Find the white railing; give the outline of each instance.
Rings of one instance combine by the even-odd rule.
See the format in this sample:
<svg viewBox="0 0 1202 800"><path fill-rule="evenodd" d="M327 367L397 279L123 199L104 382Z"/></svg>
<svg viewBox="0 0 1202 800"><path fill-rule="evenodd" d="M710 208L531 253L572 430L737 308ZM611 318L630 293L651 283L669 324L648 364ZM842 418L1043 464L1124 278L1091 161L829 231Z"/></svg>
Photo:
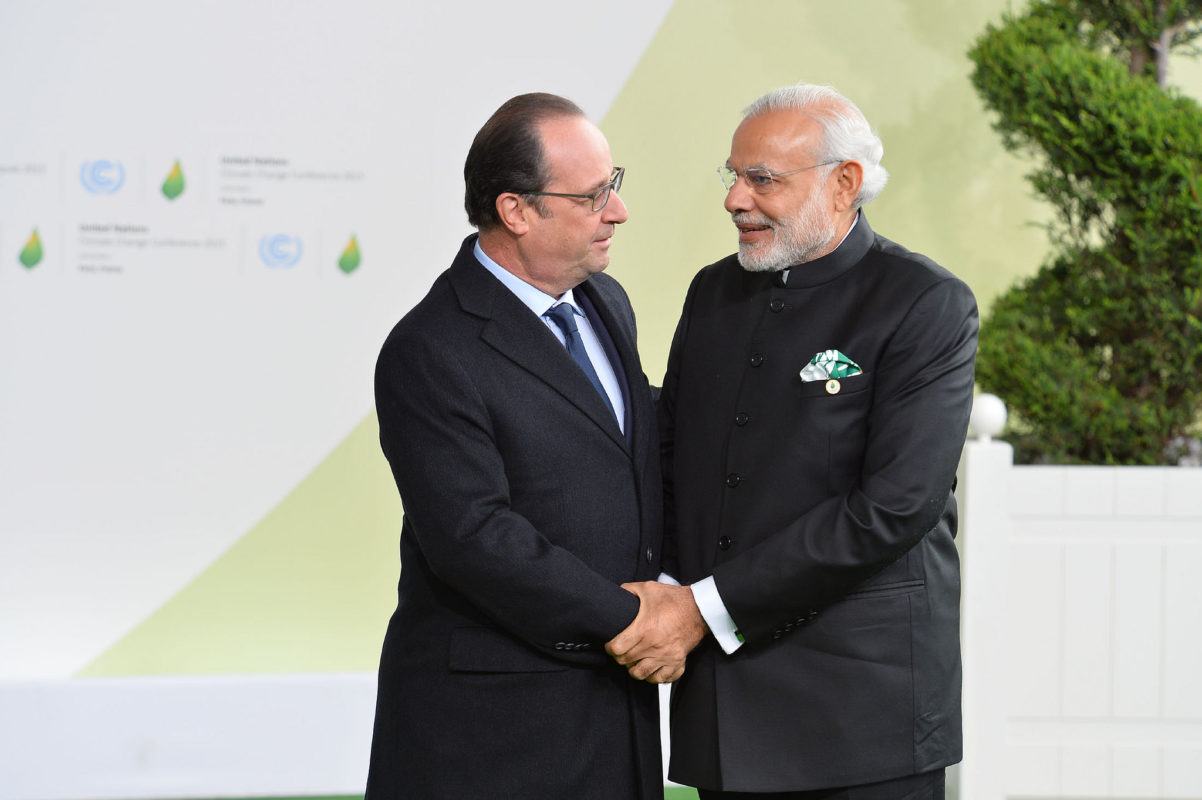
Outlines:
<svg viewBox="0 0 1202 800"><path fill-rule="evenodd" d="M999 800L1005 798L1202 798L1202 468L1013 466L1010 446L988 439L1001 426L974 416L974 427L986 435L967 444L961 466L965 760L959 775L962 800Z"/></svg>

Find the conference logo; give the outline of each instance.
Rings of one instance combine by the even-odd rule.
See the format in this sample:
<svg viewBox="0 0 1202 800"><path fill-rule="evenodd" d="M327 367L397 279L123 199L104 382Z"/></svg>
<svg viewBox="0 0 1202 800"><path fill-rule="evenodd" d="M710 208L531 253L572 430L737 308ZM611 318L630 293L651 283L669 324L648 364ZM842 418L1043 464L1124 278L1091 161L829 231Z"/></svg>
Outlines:
<svg viewBox="0 0 1202 800"><path fill-rule="evenodd" d="M161 187L162 194L169 200L174 200L184 192L185 186L185 181L180 161L176 160L168 175L166 177Z"/></svg>
<svg viewBox="0 0 1202 800"><path fill-rule="evenodd" d="M259 242L259 256L263 263L270 268L289 268L298 263L303 252L303 246L300 237L284 234L264 235Z"/></svg>
<svg viewBox="0 0 1202 800"><path fill-rule="evenodd" d="M36 227L34 228L28 241L20 253L18 257L19 262L27 269L32 269L40 263L44 255L43 246Z"/></svg>
<svg viewBox="0 0 1202 800"><path fill-rule="evenodd" d="M80 181L85 190L93 194L111 195L120 190L125 180L125 169L121 162L102 159L83 163L80 170Z"/></svg>
<svg viewBox="0 0 1202 800"><path fill-rule="evenodd" d="M360 265L361 261L361 256L356 236L352 235L348 243L342 253L338 261L338 266L341 271L348 275L355 271Z"/></svg>

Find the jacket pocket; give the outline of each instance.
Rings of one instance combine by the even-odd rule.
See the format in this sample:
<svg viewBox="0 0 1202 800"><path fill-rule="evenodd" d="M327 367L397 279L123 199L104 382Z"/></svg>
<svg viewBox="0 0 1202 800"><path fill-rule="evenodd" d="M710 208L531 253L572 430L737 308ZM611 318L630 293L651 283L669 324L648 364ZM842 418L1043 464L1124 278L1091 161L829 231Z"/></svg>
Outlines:
<svg viewBox="0 0 1202 800"><path fill-rule="evenodd" d="M569 669L567 665L541 653L528 644L506 634L485 627L466 627L455 629L451 632L448 667L453 671L462 672L506 673L563 671Z"/></svg>
<svg viewBox="0 0 1202 800"><path fill-rule="evenodd" d="M924 587L926 582L920 578L866 586L846 594L843 599L855 599L869 597L885 597L908 593Z"/></svg>
<svg viewBox="0 0 1202 800"><path fill-rule="evenodd" d="M835 379L838 385L837 390L831 392L832 387L828 387L829 380L822 379L811 381L798 381L798 396L802 398L828 397L833 398L850 395L857 394L871 388L873 382L867 373L861 373L856 375L839 379Z"/></svg>

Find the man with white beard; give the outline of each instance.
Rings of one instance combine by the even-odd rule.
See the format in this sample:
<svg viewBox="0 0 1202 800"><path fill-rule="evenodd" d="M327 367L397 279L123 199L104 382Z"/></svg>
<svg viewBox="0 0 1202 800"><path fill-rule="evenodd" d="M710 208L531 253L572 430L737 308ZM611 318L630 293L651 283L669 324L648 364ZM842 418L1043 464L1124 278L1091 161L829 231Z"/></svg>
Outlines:
<svg viewBox="0 0 1202 800"><path fill-rule="evenodd" d="M725 206L738 230L739 252L701 270L690 286L670 354L659 407L665 476L665 555L675 552L674 577L689 588L697 609L676 607L662 628L703 632L675 636L618 636L608 649L638 677L694 648L672 696L670 779L698 787L701 798L889 800L944 797L944 769L961 758L959 591L954 480L971 407L978 318L969 288L941 266L874 233L862 210L886 184L881 142L856 106L826 86L800 85L770 92L747 108L721 172L727 191ZM699 610L705 626L674 625Z"/></svg>

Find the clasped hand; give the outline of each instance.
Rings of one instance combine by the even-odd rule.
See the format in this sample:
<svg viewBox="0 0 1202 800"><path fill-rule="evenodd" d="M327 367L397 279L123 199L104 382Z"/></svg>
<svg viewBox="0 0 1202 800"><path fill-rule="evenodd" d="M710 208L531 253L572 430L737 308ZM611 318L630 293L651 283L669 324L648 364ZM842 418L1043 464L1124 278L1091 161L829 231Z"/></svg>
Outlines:
<svg viewBox="0 0 1202 800"><path fill-rule="evenodd" d="M638 596L640 603L638 614L630 626L605 645L607 652L636 679L657 683L669 683L676 680L684 673L687 654L704 638L707 627L696 605L690 588L654 582L622 583L622 588Z"/></svg>

